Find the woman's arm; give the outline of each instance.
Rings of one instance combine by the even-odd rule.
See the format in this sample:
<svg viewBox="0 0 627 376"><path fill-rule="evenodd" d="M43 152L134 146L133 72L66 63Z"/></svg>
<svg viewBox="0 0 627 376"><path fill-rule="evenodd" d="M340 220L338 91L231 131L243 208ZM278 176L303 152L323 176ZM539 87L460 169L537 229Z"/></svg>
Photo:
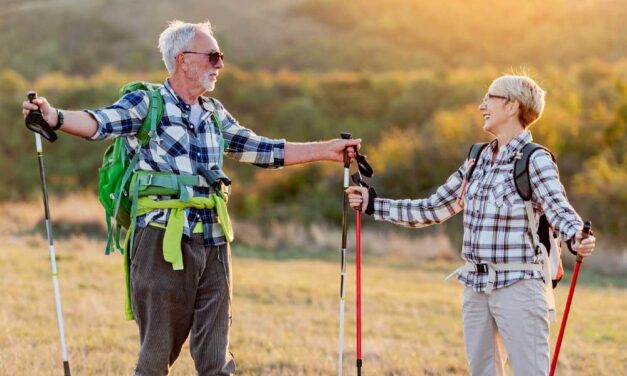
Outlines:
<svg viewBox="0 0 627 376"><path fill-rule="evenodd" d="M533 193L532 200L540 205L546 216L549 223L560 235L565 241L569 242L574 239L577 232L583 228L582 220L568 201L564 188L559 179L558 168L547 151L541 150L531 155L529 166L530 181Z"/></svg>
<svg viewBox="0 0 627 376"><path fill-rule="evenodd" d="M425 199L409 199L395 200L371 197L366 188L358 187L348 187L350 205L354 208L362 207L362 211L365 211L368 205L362 203L369 203L373 210L374 219L386 221L406 227L418 228L441 223L459 212L464 208L456 201L460 194L464 175L463 171L464 167L460 167L457 171L450 176L444 185L440 186L434 194Z"/></svg>

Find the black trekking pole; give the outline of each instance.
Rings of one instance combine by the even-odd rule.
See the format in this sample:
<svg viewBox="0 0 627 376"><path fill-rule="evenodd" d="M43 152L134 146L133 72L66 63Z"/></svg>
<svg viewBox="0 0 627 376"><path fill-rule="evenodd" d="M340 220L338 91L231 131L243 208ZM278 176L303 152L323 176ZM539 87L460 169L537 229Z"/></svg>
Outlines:
<svg viewBox="0 0 627 376"><path fill-rule="evenodd" d="M556 345L551 365L550 376L554 375L560 351L562 341L570 309L579 272L583 259L581 256L577 255L576 262L573 273L572 279L566 304ZM591 221L585 221L582 233L582 241L590 235L591 231Z"/></svg>
<svg viewBox="0 0 627 376"><path fill-rule="evenodd" d="M64 329L59 286L55 252L54 248L50 215L49 211L48 196L43 157L43 149L41 140L41 136L52 142L56 141L57 137L54 131L44 119L40 109L30 111L25 120L26 127L35 133L35 138L36 148L42 186L43 197L47 235L49 250L54 291L56 309L62 352L64 375L69 376L71 375L64 333ZM30 91L27 96L31 103L37 96L36 92Z"/></svg>
<svg viewBox="0 0 627 376"><path fill-rule="evenodd" d="M345 301L345 286L346 264L347 233L348 211L349 206L348 201L348 196L345 191L349 186L349 181L350 161L346 149L344 152L344 164L343 187L343 206L342 229L341 268L340 304L339 323L339 334L338 367L338 375L341 376L343 371L343 345L344 323ZM344 132L340 134L342 139L349 139L353 136L349 133Z"/></svg>

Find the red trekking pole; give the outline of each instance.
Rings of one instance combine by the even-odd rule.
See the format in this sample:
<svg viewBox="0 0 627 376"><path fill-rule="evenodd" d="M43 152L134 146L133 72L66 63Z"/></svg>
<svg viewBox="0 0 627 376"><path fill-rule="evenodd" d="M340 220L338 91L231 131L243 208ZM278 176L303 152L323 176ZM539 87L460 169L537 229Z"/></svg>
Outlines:
<svg viewBox="0 0 627 376"><path fill-rule="evenodd" d="M356 337L357 341L356 346L356 352L357 358L356 362L357 370L357 375L361 376L362 361L361 338L362 331L361 328L361 270L361 207L355 210L356 220ZM353 182L359 186L368 187L366 183L361 180L361 174L357 171L352 177ZM362 203L363 206L366 203Z"/></svg>
<svg viewBox="0 0 627 376"><path fill-rule="evenodd" d="M583 258L577 254L576 262L573 273L573 275L567 300L563 317L552 361L550 372L550 376L554 375L564 333L576 284L579 272ZM591 221L586 221L583 228L582 233L582 241L588 237L590 233L591 229Z"/></svg>

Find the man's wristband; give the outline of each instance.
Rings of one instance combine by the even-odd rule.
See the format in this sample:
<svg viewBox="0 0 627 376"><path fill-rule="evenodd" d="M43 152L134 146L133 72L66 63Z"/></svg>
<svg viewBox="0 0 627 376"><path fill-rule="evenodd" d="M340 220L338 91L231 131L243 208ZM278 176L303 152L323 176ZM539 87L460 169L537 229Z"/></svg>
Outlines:
<svg viewBox="0 0 627 376"><path fill-rule="evenodd" d="M64 123L64 117L63 112L62 112L57 109L56 110L58 118L57 124L53 127L52 128L54 131L59 130Z"/></svg>

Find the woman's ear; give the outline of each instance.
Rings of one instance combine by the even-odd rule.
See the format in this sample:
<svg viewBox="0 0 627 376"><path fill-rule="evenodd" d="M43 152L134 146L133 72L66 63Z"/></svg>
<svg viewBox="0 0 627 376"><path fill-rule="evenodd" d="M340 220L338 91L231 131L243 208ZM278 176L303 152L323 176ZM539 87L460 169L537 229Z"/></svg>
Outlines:
<svg viewBox="0 0 627 376"><path fill-rule="evenodd" d="M518 114L520 110L520 104L518 101L510 100L506 105L507 112L509 116L514 117L518 117Z"/></svg>

